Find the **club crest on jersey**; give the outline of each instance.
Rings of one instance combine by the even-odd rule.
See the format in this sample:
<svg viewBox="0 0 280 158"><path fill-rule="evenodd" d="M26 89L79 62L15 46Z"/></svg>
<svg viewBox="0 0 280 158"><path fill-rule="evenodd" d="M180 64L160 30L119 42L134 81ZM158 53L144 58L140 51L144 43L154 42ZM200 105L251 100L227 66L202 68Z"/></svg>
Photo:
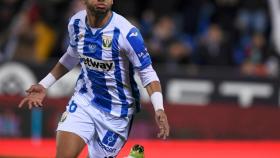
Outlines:
<svg viewBox="0 0 280 158"><path fill-rule="evenodd" d="M112 48L112 37L111 36L107 36L103 35L102 38L102 49L107 50L111 50Z"/></svg>

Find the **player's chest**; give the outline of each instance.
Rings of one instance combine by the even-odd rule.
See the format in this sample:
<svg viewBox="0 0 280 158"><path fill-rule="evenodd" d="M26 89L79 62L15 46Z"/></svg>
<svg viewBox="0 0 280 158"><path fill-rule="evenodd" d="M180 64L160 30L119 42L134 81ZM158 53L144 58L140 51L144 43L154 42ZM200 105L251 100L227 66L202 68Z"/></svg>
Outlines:
<svg viewBox="0 0 280 158"><path fill-rule="evenodd" d="M120 47L119 47L118 43L119 37L111 31L96 33L94 34L90 32L86 31L85 31L78 34L77 42L78 46L77 49L79 54L89 56L94 58L99 59L111 60L115 56L119 54Z"/></svg>

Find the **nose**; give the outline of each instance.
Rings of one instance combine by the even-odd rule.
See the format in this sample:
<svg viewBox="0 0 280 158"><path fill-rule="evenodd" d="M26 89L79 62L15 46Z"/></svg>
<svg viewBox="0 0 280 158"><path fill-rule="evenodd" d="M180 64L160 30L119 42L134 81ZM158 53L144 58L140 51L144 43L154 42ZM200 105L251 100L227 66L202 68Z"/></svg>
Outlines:
<svg viewBox="0 0 280 158"><path fill-rule="evenodd" d="M106 0L98 0L98 2L104 2Z"/></svg>

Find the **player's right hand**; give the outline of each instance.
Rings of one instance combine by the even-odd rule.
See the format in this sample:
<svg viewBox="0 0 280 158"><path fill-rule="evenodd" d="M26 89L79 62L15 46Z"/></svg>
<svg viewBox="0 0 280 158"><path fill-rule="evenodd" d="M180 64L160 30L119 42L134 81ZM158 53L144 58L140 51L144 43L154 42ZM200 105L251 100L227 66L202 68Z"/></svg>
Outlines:
<svg viewBox="0 0 280 158"><path fill-rule="evenodd" d="M26 91L27 95L20 103L18 107L20 108L26 104L28 105L29 109L31 109L33 107L41 107L43 106L42 102L45 97L47 92L45 88L41 85L39 84L35 84L37 85L33 85L27 90Z"/></svg>

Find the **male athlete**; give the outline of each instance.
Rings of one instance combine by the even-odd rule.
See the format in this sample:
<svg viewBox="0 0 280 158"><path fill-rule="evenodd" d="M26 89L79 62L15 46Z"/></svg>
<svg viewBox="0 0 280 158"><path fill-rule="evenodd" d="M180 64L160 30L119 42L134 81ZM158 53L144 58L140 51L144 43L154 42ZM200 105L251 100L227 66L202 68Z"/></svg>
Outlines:
<svg viewBox="0 0 280 158"><path fill-rule="evenodd" d="M151 64L151 60L139 31L123 17L117 13L110 11L114 0L83 0L86 7L86 9L75 14L70 21L68 27L70 38L70 43L67 51L47 76L40 81L39 84L33 85L27 90L28 95L23 99L19 105L20 108L26 103L30 108L43 106L42 102L46 94L46 90L55 82L80 62L81 68L81 72L76 83L75 92L69 102L58 126L57 131L57 158L73 158L77 157L85 145L88 144L89 156L92 158L116 157L126 141L131 127L133 114L139 110L139 93L136 83L133 78L134 72L139 74L142 84L147 90L155 110L155 117L159 130L158 137L165 139L169 134L169 126L163 106L163 100L160 83L158 77Z"/></svg>

